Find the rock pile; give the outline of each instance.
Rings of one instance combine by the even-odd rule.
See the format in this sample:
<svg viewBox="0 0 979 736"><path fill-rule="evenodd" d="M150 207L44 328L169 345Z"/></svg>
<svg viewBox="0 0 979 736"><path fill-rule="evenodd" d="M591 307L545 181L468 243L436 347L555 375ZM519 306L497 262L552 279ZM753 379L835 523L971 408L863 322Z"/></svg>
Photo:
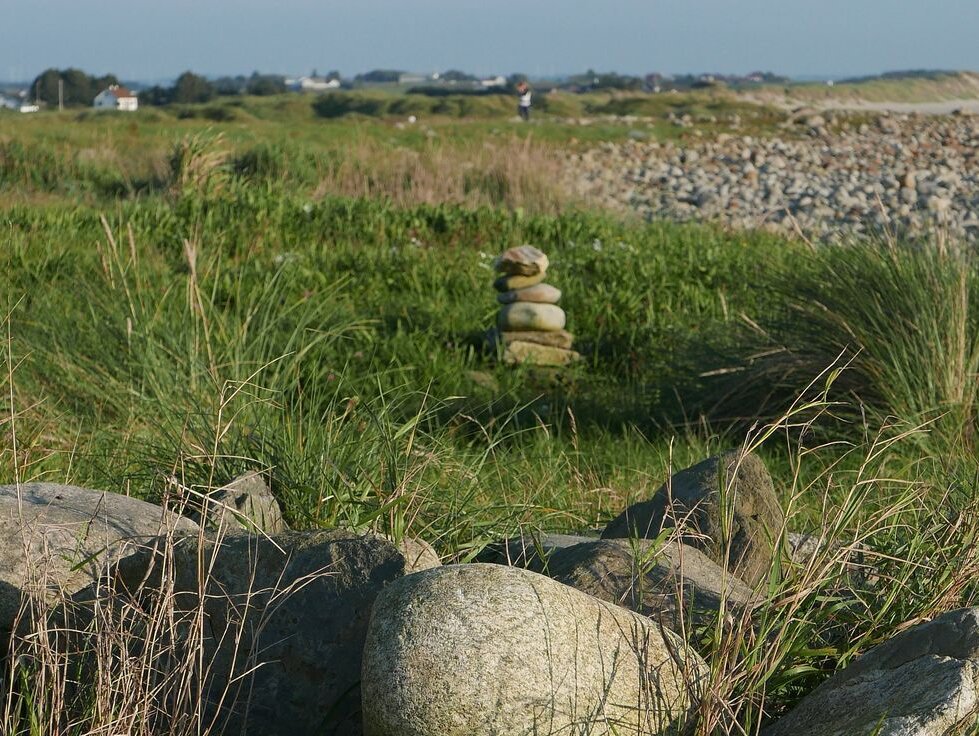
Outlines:
<svg viewBox="0 0 979 736"><path fill-rule="evenodd" d="M887 231L900 235L928 235L937 225L953 237L973 241L979 238L979 116L883 115L864 123L865 117L836 114L827 119L819 115L800 115L792 128L772 137L719 135L675 143L631 140L611 143L568 156L564 174L571 192L599 205L634 211L648 219L707 220L737 227L757 227L833 240L855 233L866 234Z"/></svg>
<svg viewBox="0 0 979 736"><path fill-rule="evenodd" d="M505 250L496 260L496 270L500 275L493 284L498 292L497 300L502 306L499 313L495 341L501 342L505 348L504 361L509 364L526 364L542 366L562 366L578 360L581 356L571 349L573 335L565 330L566 314L557 304L561 296L560 290L544 282L549 261L547 255L529 244Z"/></svg>
<svg viewBox="0 0 979 736"><path fill-rule="evenodd" d="M0 576L0 626L18 658L39 631L21 625L61 626L79 636L49 639L74 672L87 663L103 629L90 621L111 621L111 663L143 663L152 695L147 707L169 725L175 715L164 710L178 693L218 731L288 736L490 736L516 734L657 736L693 731L713 671L684 636L694 627L751 623L780 573L779 557L815 555L825 540L788 534L773 483L760 457L729 451L672 475L650 499L632 505L606 527L601 538L567 535L523 536L501 542L492 552L502 564L471 563L442 566L435 551L421 540L394 540L347 530L260 532L270 518L261 476L246 475L216 490L229 515L218 519L219 532L211 531L152 504L109 493L47 483L0 487L0 541L6 544ZM979 609L971 607L907 629L846 666L800 700L795 708L760 732L764 736L932 735L976 732L979 697ZM21 611L24 596L37 598L37 610L15 628L10 617ZM63 623L43 609L49 603L81 618ZM216 521L204 512L204 527Z"/></svg>

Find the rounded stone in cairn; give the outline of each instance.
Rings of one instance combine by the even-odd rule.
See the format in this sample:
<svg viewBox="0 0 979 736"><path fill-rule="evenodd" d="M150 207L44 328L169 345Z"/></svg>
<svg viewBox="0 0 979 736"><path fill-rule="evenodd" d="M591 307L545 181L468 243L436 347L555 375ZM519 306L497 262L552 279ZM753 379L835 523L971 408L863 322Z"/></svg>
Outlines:
<svg viewBox="0 0 979 736"><path fill-rule="evenodd" d="M544 273L548 266L548 258L541 250L529 245L523 245L506 250L495 260L496 271L506 275L514 275L531 276Z"/></svg>
<svg viewBox="0 0 979 736"><path fill-rule="evenodd" d="M497 295L497 301L502 304L508 304L518 302L526 302L556 304L560 300L561 294L560 290L548 284L541 283L533 286L501 293Z"/></svg>
<svg viewBox="0 0 979 736"><path fill-rule="evenodd" d="M495 289L500 292L506 292L514 290L518 290L539 284L544 280L545 275L543 272L532 276L522 276L518 275L502 276L496 279L493 284Z"/></svg>
<svg viewBox="0 0 979 736"><path fill-rule="evenodd" d="M525 302L517 302L504 306L500 311L498 317L498 326L501 331L518 331L522 330L535 331L555 331L562 330L566 323L565 311L556 305Z"/></svg>

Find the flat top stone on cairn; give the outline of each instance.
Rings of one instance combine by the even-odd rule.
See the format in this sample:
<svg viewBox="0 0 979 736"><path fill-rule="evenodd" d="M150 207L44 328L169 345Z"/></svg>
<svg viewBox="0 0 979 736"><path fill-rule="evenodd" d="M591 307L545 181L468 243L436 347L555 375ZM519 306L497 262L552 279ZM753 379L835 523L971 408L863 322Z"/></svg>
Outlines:
<svg viewBox="0 0 979 736"><path fill-rule="evenodd" d="M495 261L496 270L505 275L533 276L545 272L549 264L547 256L541 250L529 245L523 245L505 250Z"/></svg>
<svg viewBox="0 0 979 736"><path fill-rule="evenodd" d="M578 360L581 355L570 349L573 336L565 330L566 314L557 304L561 297L561 290L544 282L549 264L548 258L541 250L529 245L522 245L507 250L495 259L495 268L500 275L493 284L498 292L497 300L502 306L497 317L497 330L491 334L492 343L504 345L503 362L512 365L563 366Z"/></svg>

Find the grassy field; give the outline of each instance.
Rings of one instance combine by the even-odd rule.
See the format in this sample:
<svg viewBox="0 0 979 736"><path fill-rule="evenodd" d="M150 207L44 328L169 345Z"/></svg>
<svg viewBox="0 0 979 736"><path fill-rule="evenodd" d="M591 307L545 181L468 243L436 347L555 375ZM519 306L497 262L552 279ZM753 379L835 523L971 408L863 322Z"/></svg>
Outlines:
<svg viewBox="0 0 979 736"><path fill-rule="evenodd" d="M448 560L471 560L486 544L522 529L573 531L597 528L631 501L649 497L669 473L722 448L756 448L772 471L792 529L820 533L829 543L813 569L789 574L774 560L768 607L753 633L706 632L700 645L718 677L701 733L751 733L856 654L912 622L975 600L976 374L979 369L979 282L972 253L868 242L820 250L768 234L664 223L641 224L579 209L548 177L560 147L629 130L619 123L582 128L556 120L525 129L502 120L435 120L427 130L368 118L317 119L305 99L292 110L248 101L239 118L220 123L155 111L132 118L72 113L0 119L0 277L5 301L0 482L48 479L156 498L183 486L207 491L247 469L265 469L291 523L300 529L340 525L425 538ZM482 339L495 314L491 258L503 249L527 241L546 251L584 363L562 372L505 368ZM841 590L856 545L870 555L887 585Z"/></svg>
<svg viewBox="0 0 979 736"><path fill-rule="evenodd" d="M781 96L790 101L816 103L868 102L921 103L979 99L979 75L972 72L948 72L901 78L875 78L867 80L837 83L832 86L822 83L800 83L782 87L766 87L754 96L760 99L769 99L775 96Z"/></svg>

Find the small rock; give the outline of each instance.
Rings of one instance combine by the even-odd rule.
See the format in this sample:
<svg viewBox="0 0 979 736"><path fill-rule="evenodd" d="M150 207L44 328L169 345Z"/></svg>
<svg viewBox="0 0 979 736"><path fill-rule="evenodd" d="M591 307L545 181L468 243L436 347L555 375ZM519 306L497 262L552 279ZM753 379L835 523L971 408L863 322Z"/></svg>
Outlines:
<svg viewBox="0 0 979 736"><path fill-rule="evenodd" d="M405 558L405 573L409 574L441 566L441 561L437 553L431 545L422 539L409 537L404 537L396 546Z"/></svg>
<svg viewBox="0 0 979 736"><path fill-rule="evenodd" d="M245 532L273 534L288 530L277 500L271 493L261 473L250 472L242 475L210 495L205 503L202 525L210 529L221 529L231 532Z"/></svg>
<svg viewBox="0 0 979 736"><path fill-rule="evenodd" d="M555 331L565 328L566 318L565 312L560 307L550 304L538 304L526 302L517 302L503 307L500 311L498 317L498 327L500 331Z"/></svg>
<svg viewBox="0 0 979 736"><path fill-rule="evenodd" d="M365 736L491 736L541 733L652 736L664 733L685 716L698 695L708 671L700 658L676 636L637 614L596 599L533 572L498 565L472 564L448 566L411 575L388 585L375 602L364 652L362 683Z"/></svg>
<svg viewBox="0 0 979 736"><path fill-rule="evenodd" d="M497 295L497 301L502 304L508 304L518 302L526 302L556 304L560 300L561 294L560 290L548 284L542 283L533 286L512 291L504 292Z"/></svg>
<svg viewBox="0 0 979 736"><path fill-rule="evenodd" d="M508 249L497 258L494 265L497 271L506 276L528 276L543 275L548 267L548 258L541 250L529 245L524 245Z"/></svg>

